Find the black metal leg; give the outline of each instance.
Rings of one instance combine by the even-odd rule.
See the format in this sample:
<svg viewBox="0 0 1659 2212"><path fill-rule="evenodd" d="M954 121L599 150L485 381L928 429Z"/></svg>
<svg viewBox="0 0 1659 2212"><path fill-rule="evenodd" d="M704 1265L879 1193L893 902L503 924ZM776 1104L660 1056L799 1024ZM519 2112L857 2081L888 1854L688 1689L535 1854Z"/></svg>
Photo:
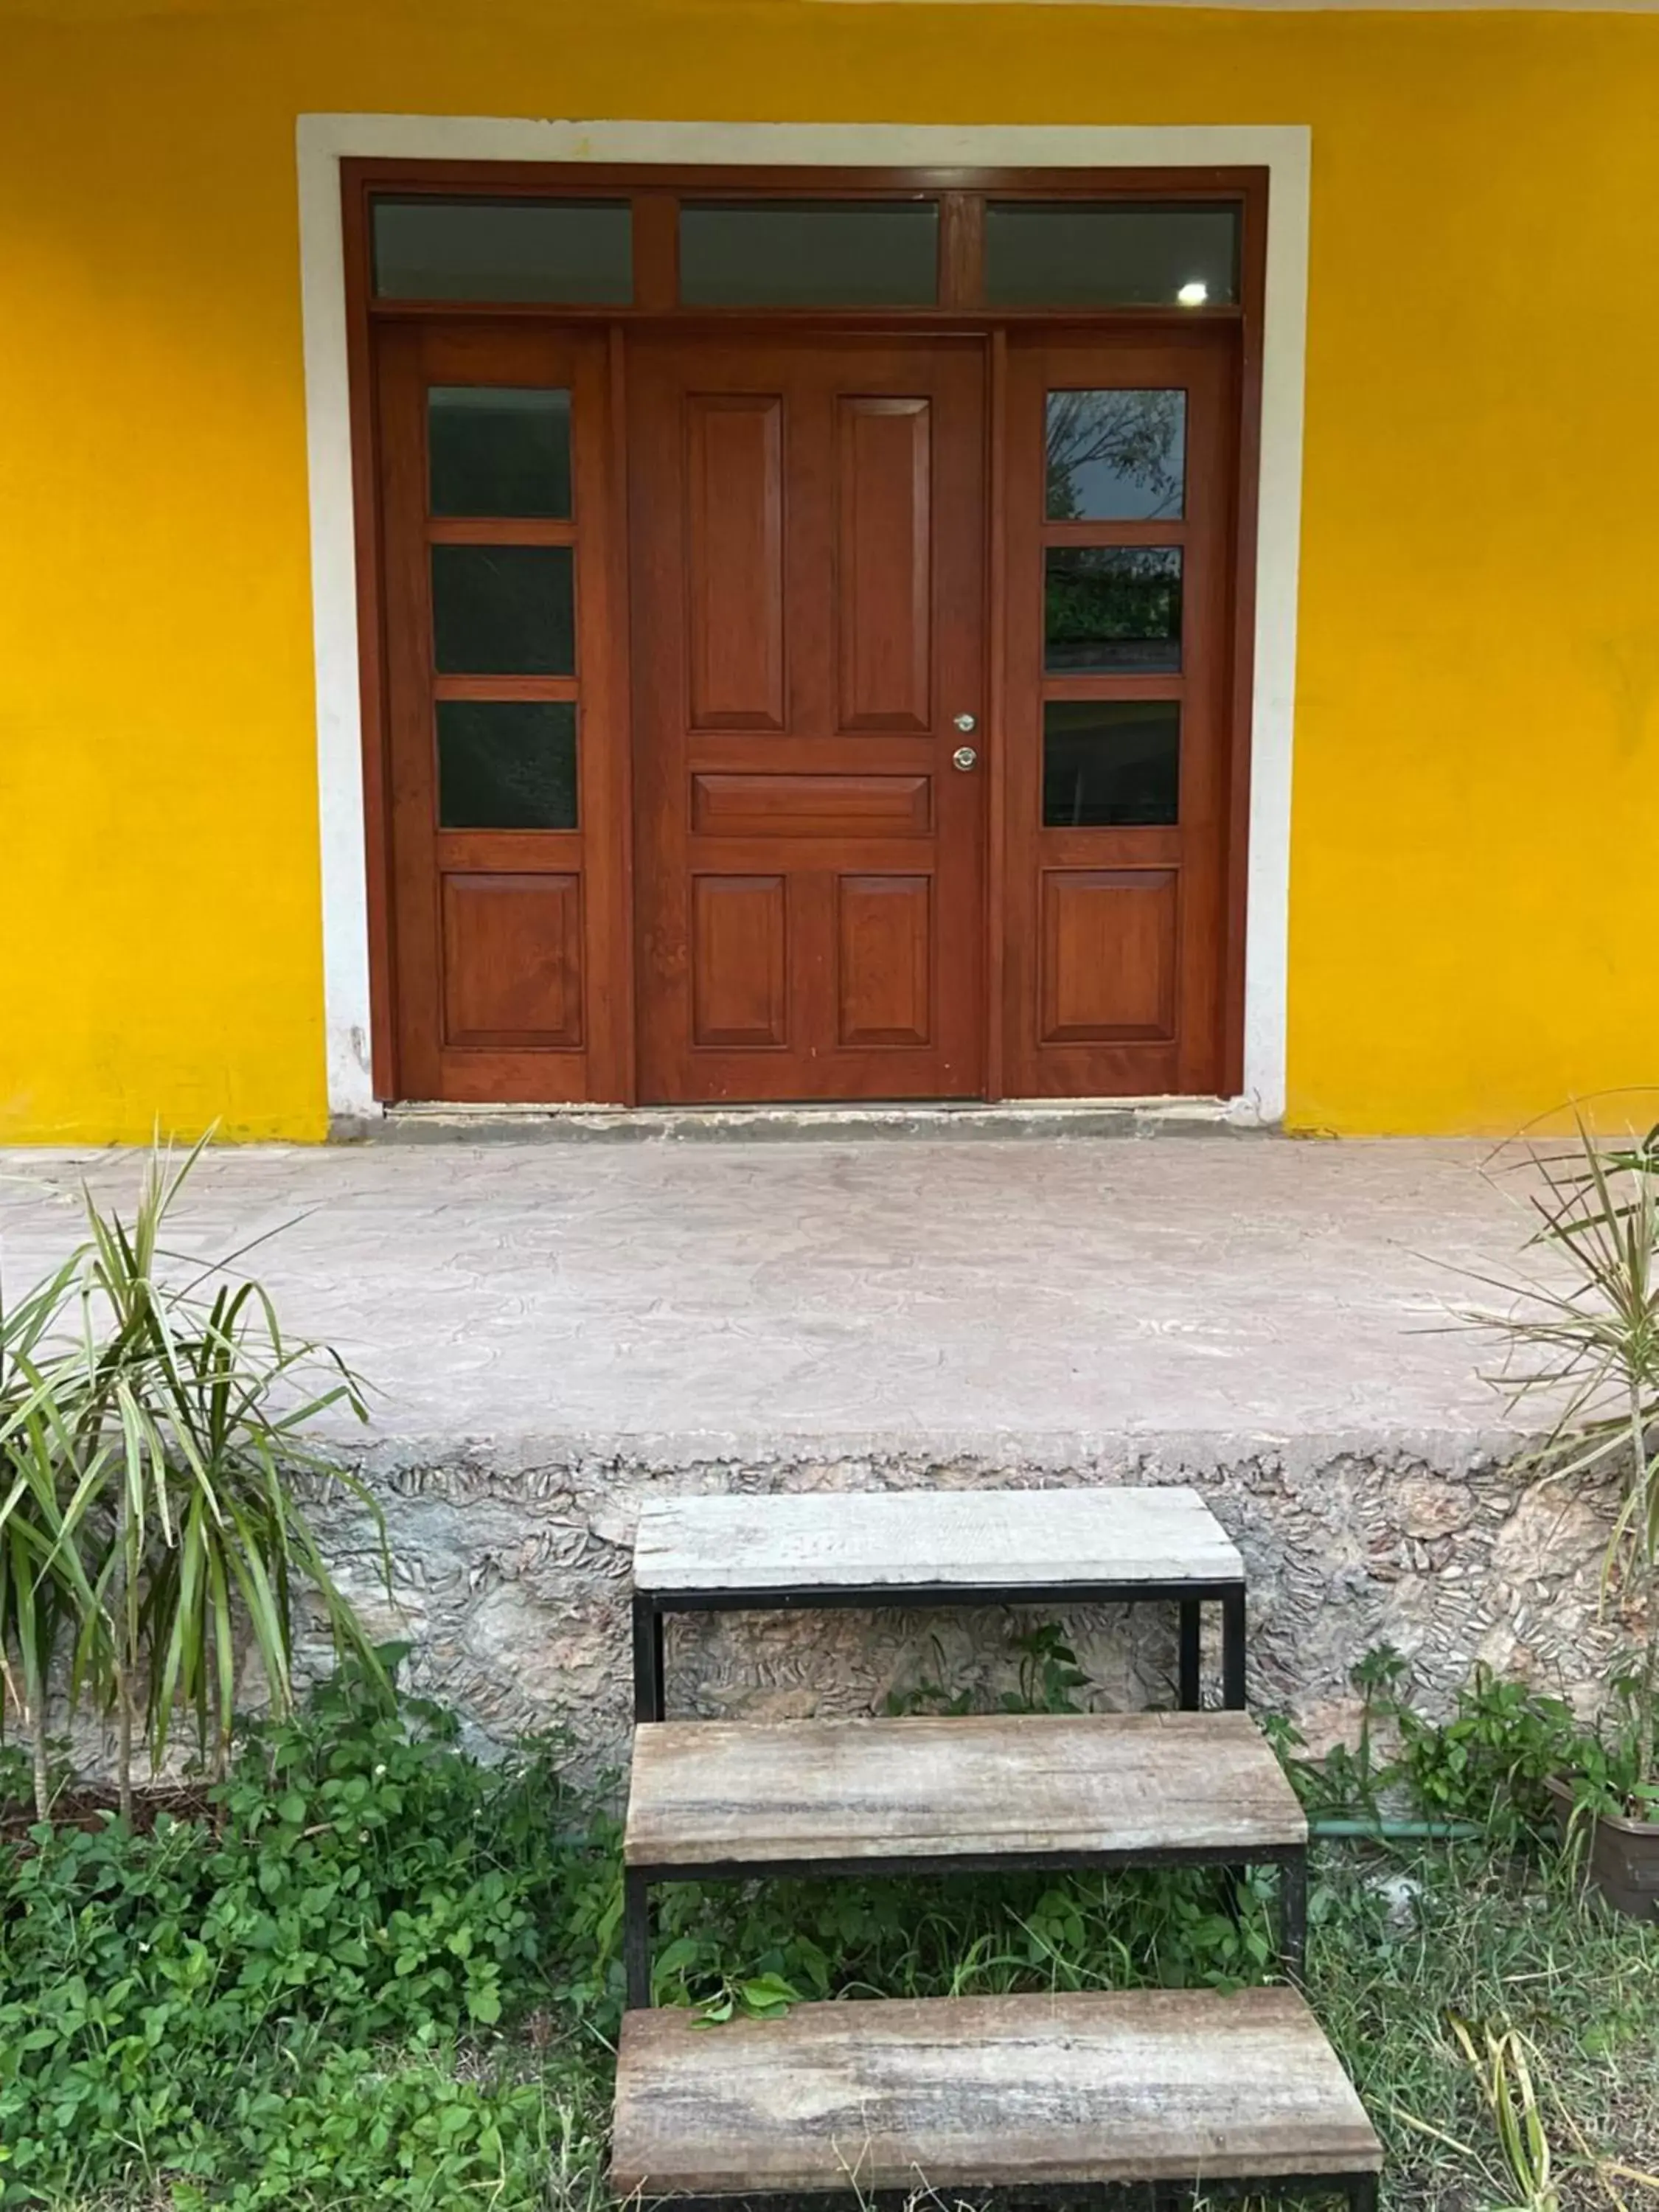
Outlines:
<svg viewBox="0 0 1659 2212"><path fill-rule="evenodd" d="M1243 1710L1246 1705L1246 1644L1247 1625L1245 1589L1242 1583L1225 1590L1223 1595L1223 1648L1224 1706L1229 1710Z"/></svg>
<svg viewBox="0 0 1659 2212"><path fill-rule="evenodd" d="M1201 1702L1200 1672L1201 1648L1201 1601L1195 1599L1182 1599L1179 1607L1179 1662L1178 1696L1180 1709L1189 1711L1199 1711Z"/></svg>
<svg viewBox="0 0 1659 2212"><path fill-rule="evenodd" d="M1307 1862L1305 1851L1299 1851L1282 1863L1280 1899L1280 1948L1282 1965L1288 1976L1300 1984L1305 1978L1307 1924Z"/></svg>
<svg viewBox="0 0 1659 2212"><path fill-rule="evenodd" d="M1348 2191L1349 2212L1376 2212L1379 2191L1379 2179L1375 2172L1356 2175L1351 2178Z"/></svg>
<svg viewBox="0 0 1659 2212"><path fill-rule="evenodd" d="M665 1717L665 1628L663 1614L650 1597L635 1593L632 1604L635 1711L635 1722L656 1722Z"/></svg>
<svg viewBox="0 0 1659 2212"><path fill-rule="evenodd" d="M631 2010L648 2008L651 2000L649 1885L644 1875L634 1869L625 1869L623 1878L623 1955L627 2007Z"/></svg>

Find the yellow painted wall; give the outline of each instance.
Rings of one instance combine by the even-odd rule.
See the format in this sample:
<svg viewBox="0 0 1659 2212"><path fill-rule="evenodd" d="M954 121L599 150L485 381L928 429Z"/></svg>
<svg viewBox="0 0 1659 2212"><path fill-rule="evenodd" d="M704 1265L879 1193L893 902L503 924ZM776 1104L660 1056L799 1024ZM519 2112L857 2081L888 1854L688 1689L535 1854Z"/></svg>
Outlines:
<svg viewBox="0 0 1659 2212"><path fill-rule="evenodd" d="M0 1138L98 1142L218 1121L226 1135L320 1138L326 1126L293 120L301 110L929 122L1309 122L1316 144L1308 432L1292 887L1291 1120L1346 1131L1502 1130L1571 1093L1659 1076L1654 991L1659 799L1659 17L1288 13L745 0L0 0L0 867L6 931L0 1010Z"/></svg>

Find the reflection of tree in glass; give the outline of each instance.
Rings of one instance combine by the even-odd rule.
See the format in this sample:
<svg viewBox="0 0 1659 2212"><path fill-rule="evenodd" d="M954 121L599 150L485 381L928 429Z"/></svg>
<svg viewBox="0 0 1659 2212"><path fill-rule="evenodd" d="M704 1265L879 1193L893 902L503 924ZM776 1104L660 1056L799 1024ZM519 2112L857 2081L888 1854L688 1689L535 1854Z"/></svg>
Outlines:
<svg viewBox="0 0 1659 2212"><path fill-rule="evenodd" d="M1047 558L1045 603L1046 665L1050 671L1115 666L1156 671L1180 666L1182 555L1178 548L1072 547L1049 550Z"/></svg>
<svg viewBox="0 0 1659 2212"><path fill-rule="evenodd" d="M1076 390L1051 392L1047 403L1046 513L1050 520L1063 520L1097 516L1127 519L1155 519L1181 514L1184 487L1185 392L1178 390Z"/></svg>

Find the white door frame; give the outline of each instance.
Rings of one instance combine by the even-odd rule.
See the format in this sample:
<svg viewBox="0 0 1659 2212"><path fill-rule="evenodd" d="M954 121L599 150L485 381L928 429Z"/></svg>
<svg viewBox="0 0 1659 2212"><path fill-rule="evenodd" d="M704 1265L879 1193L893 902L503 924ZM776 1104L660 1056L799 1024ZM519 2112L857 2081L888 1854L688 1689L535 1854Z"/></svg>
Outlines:
<svg viewBox="0 0 1659 2212"><path fill-rule="evenodd" d="M627 164L1139 168L1259 167L1269 171L1248 868L1243 1088L1234 1109L1246 1118L1277 1121L1285 1107L1290 842L1301 498L1311 132L1304 125L1079 126L607 121L586 123L472 117L315 113L297 118L297 159L315 663L328 1098L331 1117L350 1120L378 1114L371 1077L368 896L341 163L347 157Z"/></svg>

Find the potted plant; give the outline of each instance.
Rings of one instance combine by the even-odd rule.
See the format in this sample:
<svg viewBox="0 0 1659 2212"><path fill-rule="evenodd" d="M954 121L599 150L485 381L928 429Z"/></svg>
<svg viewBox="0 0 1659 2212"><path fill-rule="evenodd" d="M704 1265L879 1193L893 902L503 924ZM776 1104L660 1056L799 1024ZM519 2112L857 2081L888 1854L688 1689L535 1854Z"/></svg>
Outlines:
<svg viewBox="0 0 1659 2212"><path fill-rule="evenodd" d="M1655 1760L1659 1707L1659 1125L1622 1146L1599 1141L1581 1119L1576 1146L1559 1153L1531 1152L1536 1225L1529 1243L1547 1266L1544 1278L1519 1292L1509 1313L1474 1317L1506 1339L1511 1358L1497 1380L1515 1407L1542 1399L1550 1407L1551 1428L1533 1459L1543 1480L1616 1483L1616 1507L1602 1571L1602 1606L1616 1606L1632 1632L1632 1650L1614 1672L1613 1717L1585 1741L1573 1771L1550 1784L1568 1837L1586 1837L1589 1875L1612 1905L1633 1917L1659 1920L1659 1766Z"/></svg>

